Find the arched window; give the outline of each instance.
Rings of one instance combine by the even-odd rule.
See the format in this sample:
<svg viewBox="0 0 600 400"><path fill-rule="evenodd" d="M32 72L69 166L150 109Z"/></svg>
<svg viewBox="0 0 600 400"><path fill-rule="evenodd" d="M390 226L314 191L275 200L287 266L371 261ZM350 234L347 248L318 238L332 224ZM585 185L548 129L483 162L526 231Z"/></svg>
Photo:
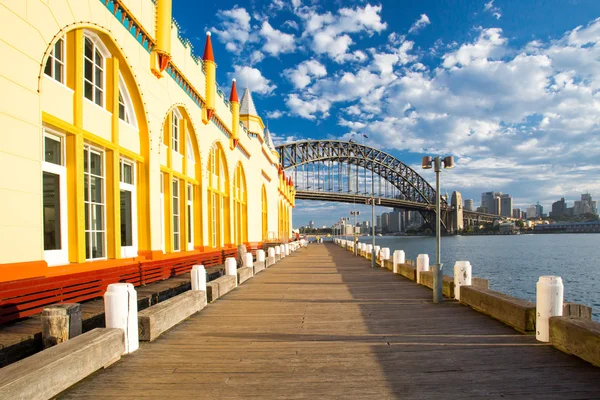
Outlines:
<svg viewBox="0 0 600 400"><path fill-rule="evenodd" d="M171 109L164 121L163 128L163 138L160 151L165 151L167 156L163 160L161 167L164 192L161 199L162 218L161 247L165 252L191 251L201 243L201 225L196 221L201 214L201 201L199 185L200 181L200 165L195 162L199 157L197 153L199 151L194 132L192 122L185 108L177 106Z"/></svg>
<svg viewBox="0 0 600 400"><path fill-rule="evenodd" d="M261 200L262 222L262 240L264 241L268 239L268 211L267 194L265 185L263 183L262 190Z"/></svg>
<svg viewBox="0 0 600 400"><path fill-rule="evenodd" d="M229 186L227 169L223 149L218 143L215 143L210 150L208 162L209 180L208 191L209 213L209 242L211 247L223 247L228 239L229 231Z"/></svg>
<svg viewBox="0 0 600 400"><path fill-rule="evenodd" d="M92 260L114 259L138 256L138 245L147 251L149 244L147 185L139 185L148 178L143 172L148 153L147 128L143 115L143 104L134 79L125 59L106 33L77 28L68 32L51 45L40 82L41 89L48 85L53 90L41 90L42 117L44 141L44 156L42 168L44 201L43 207L44 259L51 265L61 265ZM143 227L138 227L138 213L141 208L140 223Z"/></svg>
<svg viewBox="0 0 600 400"><path fill-rule="evenodd" d="M235 231L234 236L236 246L247 242L247 203L246 182L243 167L240 162L235 169L234 178L234 194L233 198L234 204L234 227Z"/></svg>

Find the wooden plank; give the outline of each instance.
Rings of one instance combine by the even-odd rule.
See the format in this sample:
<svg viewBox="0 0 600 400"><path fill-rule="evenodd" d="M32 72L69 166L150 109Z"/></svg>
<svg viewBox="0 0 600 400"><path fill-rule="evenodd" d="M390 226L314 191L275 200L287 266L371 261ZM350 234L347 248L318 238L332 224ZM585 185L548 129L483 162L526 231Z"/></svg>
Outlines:
<svg viewBox="0 0 600 400"><path fill-rule="evenodd" d="M581 360L561 352L455 301L431 304L431 290L381 268L371 269L370 262L338 247L327 245L313 245L284 259L164 334L154 343L142 345L139 351L89 378L62 394L61 398L238 398L350 398L381 399L385 398L428 399L443 396L447 398L597 398L600 391L600 370Z"/></svg>

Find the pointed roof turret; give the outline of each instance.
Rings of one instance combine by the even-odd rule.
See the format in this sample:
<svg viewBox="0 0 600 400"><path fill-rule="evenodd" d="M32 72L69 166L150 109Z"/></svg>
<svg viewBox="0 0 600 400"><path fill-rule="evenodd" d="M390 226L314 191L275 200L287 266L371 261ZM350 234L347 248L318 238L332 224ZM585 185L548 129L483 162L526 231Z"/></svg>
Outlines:
<svg viewBox="0 0 600 400"><path fill-rule="evenodd" d="M258 116L252 97L251 93L247 87L244 91L241 101L240 106L240 115L249 115Z"/></svg>
<svg viewBox="0 0 600 400"><path fill-rule="evenodd" d="M204 52L203 56L203 60L207 61L211 61L214 62L214 56L211 39L211 32L207 31L209 32L206 32L206 40Z"/></svg>
<svg viewBox="0 0 600 400"><path fill-rule="evenodd" d="M237 91L236 82L236 78L232 79L232 84L230 98L230 102L239 102Z"/></svg>
<svg viewBox="0 0 600 400"><path fill-rule="evenodd" d="M267 126L264 131L264 139L267 145L271 150L275 150L275 148L274 144L272 140L271 134ZM242 100L243 102L243 99Z"/></svg>

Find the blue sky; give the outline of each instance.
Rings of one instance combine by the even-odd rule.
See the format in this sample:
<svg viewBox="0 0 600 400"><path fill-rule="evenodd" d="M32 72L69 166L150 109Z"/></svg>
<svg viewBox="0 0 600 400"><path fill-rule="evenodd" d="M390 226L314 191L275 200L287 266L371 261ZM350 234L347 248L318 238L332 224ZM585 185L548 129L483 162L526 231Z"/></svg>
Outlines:
<svg viewBox="0 0 600 400"><path fill-rule="evenodd" d="M571 203L585 191L600 199L600 2L595 0L449 1L318 1L300 0L196 2L173 0L173 15L182 27L182 35L192 40L197 54L202 54L206 31L212 31L219 84L228 92L231 78L236 77L241 88L248 86L253 92L257 109L279 143L303 139L337 138L349 139L359 132L370 136L364 143L387 151L418 170L422 154L455 155L457 167L442 176L443 191L458 190L479 205L481 192L494 190L512 194L515 206L523 208L538 201L547 209L562 196ZM304 225L313 218L318 225L330 224L346 214L354 206L300 201L294 213L294 226ZM423 176L432 183L432 172L423 170Z"/></svg>

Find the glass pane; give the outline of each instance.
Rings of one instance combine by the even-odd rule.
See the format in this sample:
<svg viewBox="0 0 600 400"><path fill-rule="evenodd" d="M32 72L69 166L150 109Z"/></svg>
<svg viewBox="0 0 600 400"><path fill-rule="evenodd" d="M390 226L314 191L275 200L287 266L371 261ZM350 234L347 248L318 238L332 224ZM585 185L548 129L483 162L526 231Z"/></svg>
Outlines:
<svg viewBox="0 0 600 400"><path fill-rule="evenodd" d="M92 235L90 232L86 232L85 239L86 237L86 259L90 259L91 258L90 247L91 243L90 242Z"/></svg>
<svg viewBox="0 0 600 400"><path fill-rule="evenodd" d="M89 59L93 59L93 47L94 47L93 43L90 39L86 37L85 40L85 56L89 58Z"/></svg>
<svg viewBox="0 0 600 400"><path fill-rule="evenodd" d="M85 175L84 178L84 201L88 202L89 200L89 175Z"/></svg>
<svg viewBox="0 0 600 400"><path fill-rule="evenodd" d="M188 214L187 217L188 215L187 221L188 219L188 243L192 243L192 211L191 206L188 205L187 210Z"/></svg>
<svg viewBox="0 0 600 400"><path fill-rule="evenodd" d="M179 236L179 234L175 234L173 235L174 239L174 249L175 251L179 251L180 250L180 246L179 241L180 241Z"/></svg>
<svg viewBox="0 0 600 400"><path fill-rule="evenodd" d="M95 71L94 82L96 85L97 86L101 88L103 87L102 83L102 79L103 71L100 69L96 67L94 73Z"/></svg>
<svg viewBox="0 0 600 400"><path fill-rule="evenodd" d="M103 66L103 57L101 53L97 50L95 52L95 62L98 67L102 68Z"/></svg>
<svg viewBox="0 0 600 400"><path fill-rule="evenodd" d="M100 258L105 256L104 239L104 232L98 232L91 234L93 235L92 252L92 258Z"/></svg>
<svg viewBox="0 0 600 400"><path fill-rule="evenodd" d="M121 181L128 184L133 184L133 166L127 163L123 163L122 166L122 174Z"/></svg>
<svg viewBox="0 0 600 400"><path fill-rule="evenodd" d="M121 246L133 246L133 235L132 212L132 193L128 191L121 190L120 193L121 224Z"/></svg>
<svg viewBox="0 0 600 400"><path fill-rule="evenodd" d="M44 73L49 76L52 77L52 69L53 61L52 56L48 56L50 57L48 58L45 66Z"/></svg>
<svg viewBox="0 0 600 400"><path fill-rule="evenodd" d="M179 218L178 216L174 216L173 219L173 232L178 233L180 231L179 222Z"/></svg>
<svg viewBox="0 0 600 400"><path fill-rule="evenodd" d="M173 195L174 197L178 196L178 183L175 179L172 184Z"/></svg>
<svg viewBox="0 0 600 400"><path fill-rule="evenodd" d="M95 90L95 103L100 106L103 106L103 91L97 88Z"/></svg>
<svg viewBox="0 0 600 400"><path fill-rule="evenodd" d="M92 216L91 214L92 222L91 229L94 230L103 230L104 218L103 212L104 210L104 206L102 205L92 205Z"/></svg>
<svg viewBox="0 0 600 400"><path fill-rule="evenodd" d="M173 214L175 215L179 215L179 202L177 198L174 198L173 201Z"/></svg>
<svg viewBox="0 0 600 400"><path fill-rule="evenodd" d="M102 176L102 156L99 154L91 151L90 156L90 173L96 175Z"/></svg>
<svg viewBox="0 0 600 400"><path fill-rule="evenodd" d="M86 59L84 61L84 76L86 81L88 81L92 82L93 80L93 64L90 60Z"/></svg>
<svg viewBox="0 0 600 400"><path fill-rule="evenodd" d="M54 79L62 83L63 81L63 66L59 61L55 61L55 68L54 75Z"/></svg>
<svg viewBox="0 0 600 400"><path fill-rule="evenodd" d="M56 250L61 249L61 236L60 213L60 177L54 174L43 172L43 210L44 232L44 250Z"/></svg>
<svg viewBox="0 0 600 400"><path fill-rule="evenodd" d="M47 162L59 165L62 165L62 160L61 143L60 138L53 139L55 138L46 136L44 139L44 160Z"/></svg>
<svg viewBox="0 0 600 400"><path fill-rule="evenodd" d="M96 203L103 203L103 178L97 177L93 177L93 175L90 179L91 188L90 193L90 201Z"/></svg>
<svg viewBox="0 0 600 400"><path fill-rule="evenodd" d="M63 43L64 43L63 39L59 39L55 44L54 49L54 57L57 59L62 61L64 59L63 56Z"/></svg>

